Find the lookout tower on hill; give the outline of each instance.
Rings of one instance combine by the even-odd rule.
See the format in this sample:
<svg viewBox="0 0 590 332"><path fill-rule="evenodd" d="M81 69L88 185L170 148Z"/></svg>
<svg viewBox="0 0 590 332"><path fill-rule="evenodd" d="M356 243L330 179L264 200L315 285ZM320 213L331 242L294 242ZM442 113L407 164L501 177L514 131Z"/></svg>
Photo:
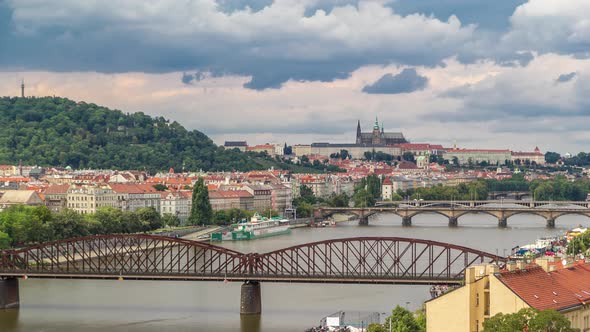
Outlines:
<svg viewBox="0 0 590 332"><path fill-rule="evenodd" d="M21 85L21 97L24 98L25 98L25 87L24 80L22 80Z"/></svg>

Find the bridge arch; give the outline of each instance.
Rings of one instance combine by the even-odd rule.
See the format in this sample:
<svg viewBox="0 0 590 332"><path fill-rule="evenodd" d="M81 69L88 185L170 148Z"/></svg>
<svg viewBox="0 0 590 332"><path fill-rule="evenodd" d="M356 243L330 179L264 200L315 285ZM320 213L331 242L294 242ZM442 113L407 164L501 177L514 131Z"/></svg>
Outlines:
<svg viewBox="0 0 590 332"><path fill-rule="evenodd" d="M246 264L245 255L239 252L207 243L192 241L184 239L142 234L115 234L111 235L98 235L74 238L43 243L20 249L0 251L0 270L26 274L60 273L73 275L82 274L139 276L155 274L160 275L197 275L206 274L210 275L246 272Z"/></svg>
<svg viewBox="0 0 590 332"><path fill-rule="evenodd" d="M269 275L285 278L329 282L329 280L338 280L342 282L369 282L384 283L423 282L427 283L446 282L455 282L462 279L466 268L475 263L504 263L506 258L481 251L442 242L394 237L360 237L328 240L298 245L259 255L256 259L254 271L262 277Z"/></svg>

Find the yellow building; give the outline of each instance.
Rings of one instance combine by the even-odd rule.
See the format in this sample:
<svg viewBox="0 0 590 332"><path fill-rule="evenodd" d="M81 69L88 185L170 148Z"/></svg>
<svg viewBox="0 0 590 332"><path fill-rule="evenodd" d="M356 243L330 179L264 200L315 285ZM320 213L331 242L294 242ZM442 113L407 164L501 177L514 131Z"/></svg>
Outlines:
<svg viewBox="0 0 590 332"><path fill-rule="evenodd" d="M582 331L590 331L590 263L582 263L557 269L559 265L545 260L537 262L541 265L508 264L506 269L500 272L496 265L476 266L468 268L465 273L465 285L439 297L426 302L427 332L444 332L448 331L461 332L478 332L483 330L483 321L499 313L507 314L516 312L524 308L534 308L539 310L554 309L564 314L572 323L572 327L578 328Z"/></svg>
<svg viewBox="0 0 590 332"><path fill-rule="evenodd" d="M97 210L102 207L118 207L117 194L107 185L71 185L67 191L66 198L66 204L67 208L82 214L96 213Z"/></svg>

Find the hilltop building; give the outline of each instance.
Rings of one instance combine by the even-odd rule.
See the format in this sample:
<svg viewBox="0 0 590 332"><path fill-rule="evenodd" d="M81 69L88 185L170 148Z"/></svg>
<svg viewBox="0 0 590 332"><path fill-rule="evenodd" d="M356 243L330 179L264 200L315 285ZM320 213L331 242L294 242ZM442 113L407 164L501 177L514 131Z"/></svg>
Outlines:
<svg viewBox="0 0 590 332"><path fill-rule="evenodd" d="M361 132L360 119L357 124L356 144L359 145L369 144L376 145L393 145L397 144L408 143L401 132L384 132L383 122L380 129L379 125L378 120L376 117L372 132Z"/></svg>
<svg viewBox="0 0 590 332"><path fill-rule="evenodd" d="M356 137L355 143L336 144L332 143L313 143L310 145L297 145L293 147L293 151L297 156L310 155L316 155L329 157L332 154L340 153L342 150L346 150L352 158L361 159L366 152L381 152L395 156L401 155L401 149L398 144L408 143L401 132L385 132L383 125L379 126L378 119L376 119L372 132L361 132L360 119L357 124Z"/></svg>

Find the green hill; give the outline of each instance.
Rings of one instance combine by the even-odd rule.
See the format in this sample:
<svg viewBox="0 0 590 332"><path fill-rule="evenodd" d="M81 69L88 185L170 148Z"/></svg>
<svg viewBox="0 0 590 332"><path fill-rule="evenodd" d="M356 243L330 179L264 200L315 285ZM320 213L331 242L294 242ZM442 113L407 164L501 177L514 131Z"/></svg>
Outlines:
<svg viewBox="0 0 590 332"><path fill-rule="evenodd" d="M294 167L264 156L232 150L227 150L217 146L204 134L196 130L189 131L177 122L170 122L162 117L151 117L140 112L131 114L83 102L76 102L68 99L52 97L36 98L16 98L2 97L0 103L0 164L15 164L22 160L22 164L49 166L70 166L75 168L131 169L155 171L159 170L176 169L217 171L266 169L269 165L288 170Z"/></svg>

